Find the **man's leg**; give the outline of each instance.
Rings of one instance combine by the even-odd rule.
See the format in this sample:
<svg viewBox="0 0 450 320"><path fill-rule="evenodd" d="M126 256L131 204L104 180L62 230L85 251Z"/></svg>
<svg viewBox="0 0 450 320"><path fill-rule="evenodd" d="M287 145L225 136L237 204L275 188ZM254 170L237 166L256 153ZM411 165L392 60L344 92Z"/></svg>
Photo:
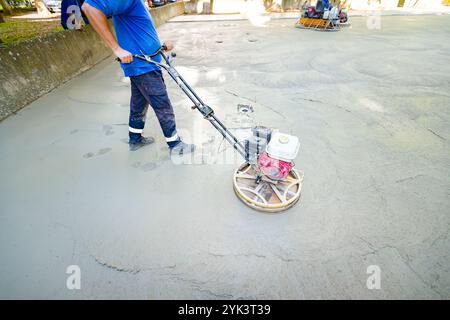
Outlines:
<svg viewBox="0 0 450 320"><path fill-rule="evenodd" d="M130 105L129 128L129 142L133 151L144 145L150 144L154 142L154 138L146 138L142 137L143 130L145 125L146 115L148 108L148 102L142 94L139 88L138 84L135 83L134 77L131 77L131 98Z"/></svg>
<svg viewBox="0 0 450 320"><path fill-rule="evenodd" d="M176 127L175 116L164 82L161 71L153 71L140 76L140 88L142 94L150 104L154 110L159 122L167 143L170 149L177 147L177 150L181 148L181 153L191 152L195 149L193 145L188 145L183 143L177 133Z"/></svg>
<svg viewBox="0 0 450 320"><path fill-rule="evenodd" d="M174 112L167 93L161 95L150 95L149 98L150 104L154 110L159 122L165 138L169 148L172 148L178 144L181 140L177 133L176 127L175 116Z"/></svg>

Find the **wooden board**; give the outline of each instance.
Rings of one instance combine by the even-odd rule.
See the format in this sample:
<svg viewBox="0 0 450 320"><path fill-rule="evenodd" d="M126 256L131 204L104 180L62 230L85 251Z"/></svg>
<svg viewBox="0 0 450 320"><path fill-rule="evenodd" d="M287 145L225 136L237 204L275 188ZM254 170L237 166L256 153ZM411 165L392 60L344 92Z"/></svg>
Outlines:
<svg viewBox="0 0 450 320"><path fill-rule="evenodd" d="M301 17L297 22L297 23L300 27L316 29L334 30L338 30L339 28L338 27L333 25L333 24L330 20L326 19L316 19L304 17Z"/></svg>

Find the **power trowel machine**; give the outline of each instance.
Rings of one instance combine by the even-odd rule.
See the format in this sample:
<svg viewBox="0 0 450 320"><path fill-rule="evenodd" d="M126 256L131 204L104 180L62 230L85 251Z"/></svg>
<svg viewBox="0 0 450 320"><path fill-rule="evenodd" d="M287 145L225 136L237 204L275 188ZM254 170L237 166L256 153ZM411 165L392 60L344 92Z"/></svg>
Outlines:
<svg viewBox="0 0 450 320"><path fill-rule="evenodd" d="M133 57L156 65L167 71L170 76L194 104L193 109L197 109L211 124L232 146L246 160L235 172L233 178L234 190L239 199L252 208L260 211L273 213L285 210L293 206L300 198L303 176L302 172L294 168L294 160L297 156L300 145L297 137L286 134L260 126L252 128L252 136L243 141L239 141L216 116L213 109L202 101L201 99L171 64L171 58L177 57L173 51L169 57L165 53L166 49L164 45L151 55L134 54ZM156 55L161 55L164 63L152 60Z"/></svg>

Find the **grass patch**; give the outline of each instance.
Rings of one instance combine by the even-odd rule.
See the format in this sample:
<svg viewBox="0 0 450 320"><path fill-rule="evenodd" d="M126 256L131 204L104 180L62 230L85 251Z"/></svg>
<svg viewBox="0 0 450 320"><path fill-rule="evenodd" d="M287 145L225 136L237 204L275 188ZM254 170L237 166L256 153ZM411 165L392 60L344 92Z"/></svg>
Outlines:
<svg viewBox="0 0 450 320"><path fill-rule="evenodd" d="M9 45L13 43L33 38L37 36L41 36L49 33L62 31L63 29L60 23L59 18L54 20L24 19L14 19L10 16L4 16L6 22L0 24L0 43L2 46Z"/></svg>

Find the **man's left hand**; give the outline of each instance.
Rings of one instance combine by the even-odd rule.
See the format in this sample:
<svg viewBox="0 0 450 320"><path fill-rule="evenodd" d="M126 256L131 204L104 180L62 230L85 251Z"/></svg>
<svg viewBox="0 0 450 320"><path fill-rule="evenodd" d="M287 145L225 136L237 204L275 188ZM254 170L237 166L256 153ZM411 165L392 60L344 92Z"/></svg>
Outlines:
<svg viewBox="0 0 450 320"><path fill-rule="evenodd" d="M167 41L165 42L164 43L165 48L166 46L166 51L170 51L174 49L174 45L171 41Z"/></svg>

